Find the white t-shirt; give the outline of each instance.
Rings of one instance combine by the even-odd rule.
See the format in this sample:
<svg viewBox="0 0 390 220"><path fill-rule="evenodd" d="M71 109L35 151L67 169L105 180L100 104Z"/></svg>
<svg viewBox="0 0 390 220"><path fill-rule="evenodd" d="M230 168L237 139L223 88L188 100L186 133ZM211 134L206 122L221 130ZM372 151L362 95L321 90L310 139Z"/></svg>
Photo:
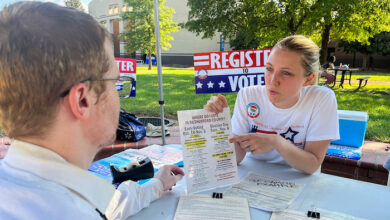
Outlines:
<svg viewBox="0 0 390 220"><path fill-rule="evenodd" d="M302 88L298 102L293 106L287 109L280 109L273 105L269 100L267 95L265 86L251 86L243 89L238 93L232 119L232 132L237 135L242 135L254 132L279 134L291 142L297 147L303 149L306 141L334 140L339 138L339 130L337 110L337 102L333 91L325 87L317 86L307 86ZM253 155L249 153L252 157L274 163L285 163L284 159L280 156L276 149L268 153L259 155Z"/></svg>

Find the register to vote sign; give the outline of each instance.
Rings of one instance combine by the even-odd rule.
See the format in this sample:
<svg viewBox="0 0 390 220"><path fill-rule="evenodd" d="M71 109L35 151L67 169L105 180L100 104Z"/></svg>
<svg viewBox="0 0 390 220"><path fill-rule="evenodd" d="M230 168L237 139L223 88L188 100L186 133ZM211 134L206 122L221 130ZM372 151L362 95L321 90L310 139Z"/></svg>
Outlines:
<svg viewBox="0 0 390 220"><path fill-rule="evenodd" d="M122 58L115 58L118 70L119 70L120 74L120 76L126 76L134 78L134 81L131 94L130 96L133 97L137 96L136 95L136 59ZM116 83L116 87L117 91L120 91L123 86L121 83Z"/></svg>
<svg viewBox="0 0 390 220"><path fill-rule="evenodd" d="M271 49L257 49L255 50L223 51L224 52L194 53L195 86L195 90L197 94L202 93L221 93L236 92L245 87L255 85L264 85L265 83L264 77L265 65L268 59Z"/></svg>

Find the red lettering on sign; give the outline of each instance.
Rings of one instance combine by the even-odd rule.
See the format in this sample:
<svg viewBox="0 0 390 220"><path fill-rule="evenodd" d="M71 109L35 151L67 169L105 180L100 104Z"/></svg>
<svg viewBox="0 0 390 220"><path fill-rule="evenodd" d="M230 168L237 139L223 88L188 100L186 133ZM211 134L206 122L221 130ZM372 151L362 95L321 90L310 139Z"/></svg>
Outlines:
<svg viewBox="0 0 390 220"><path fill-rule="evenodd" d="M245 68L256 67L264 67L270 53L272 49L259 49L255 50L229 51L216 52L204 53L194 53L194 67L195 71L202 69L210 70L223 69Z"/></svg>
<svg viewBox="0 0 390 220"><path fill-rule="evenodd" d="M136 59L122 58L115 58L118 69L120 73L136 73Z"/></svg>

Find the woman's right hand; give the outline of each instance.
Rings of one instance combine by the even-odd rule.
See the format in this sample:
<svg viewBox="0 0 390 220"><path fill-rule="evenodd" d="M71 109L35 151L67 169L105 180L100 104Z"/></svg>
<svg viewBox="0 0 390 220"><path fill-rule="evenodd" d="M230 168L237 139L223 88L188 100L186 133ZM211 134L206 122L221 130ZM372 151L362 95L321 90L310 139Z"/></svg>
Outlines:
<svg viewBox="0 0 390 220"><path fill-rule="evenodd" d="M204 109L210 112L215 113L217 114L222 112L225 107L228 107L228 104L226 99L223 95L219 94L217 95L219 96L212 96L205 106L204 105Z"/></svg>

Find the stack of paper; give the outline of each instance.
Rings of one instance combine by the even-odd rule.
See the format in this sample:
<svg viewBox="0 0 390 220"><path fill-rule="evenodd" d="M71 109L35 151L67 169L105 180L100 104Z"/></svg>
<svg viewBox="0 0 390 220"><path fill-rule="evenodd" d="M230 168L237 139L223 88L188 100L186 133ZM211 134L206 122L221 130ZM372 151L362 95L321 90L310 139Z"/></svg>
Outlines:
<svg viewBox="0 0 390 220"><path fill-rule="evenodd" d="M225 195L230 196L244 197L248 199L251 207L261 209L267 211L280 211L286 209L293 201L299 194L302 190L305 184L298 184L294 182L282 180L277 178L251 173L238 184L234 185L231 189L228 189L225 193Z"/></svg>
<svg viewBox="0 0 390 220"><path fill-rule="evenodd" d="M298 211L296 210L286 209L286 210L279 212L273 212L271 217L270 220L306 220L310 219L314 220L316 218L309 218L305 212ZM318 219L325 220L363 220L365 219L355 217L344 213L334 212L326 210L318 209L314 210L320 214L320 218Z"/></svg>
<svg viewBox="0 0 390 220"><path fill-rule="evenodd" d="M209 195L185 195L180 197L179 203L176 211L174 219L177 220L218 220L222 219L237 220L250 220L251 218L248 204L248 200L244 198L234 197L213 198Z"/></svg>

